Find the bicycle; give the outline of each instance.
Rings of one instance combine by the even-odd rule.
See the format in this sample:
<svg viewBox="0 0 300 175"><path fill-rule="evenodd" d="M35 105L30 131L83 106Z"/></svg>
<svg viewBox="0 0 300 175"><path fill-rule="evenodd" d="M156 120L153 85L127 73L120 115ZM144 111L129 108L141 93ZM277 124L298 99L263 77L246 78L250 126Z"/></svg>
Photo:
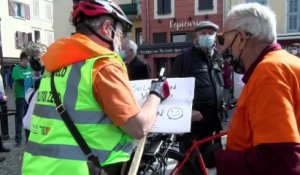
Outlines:
<svg viewBox="0 0 300 175"><path fill-rule="evenodd" d="M206 167L201 154L199 150L199 145L201 145L228 134L224 131L210 137L199 140L193 140L192 144L188 150L184 155L178 151L178 144L176 143L175 134L159 134L150 136L147 138L147 142L145 147L143 156L140 165L138 173L140 175L146 175L151 174L156 175L160 175L168 173L168 168L171 175L207 175ZM196 151L196 156L199 164L198 167L195 164L191 159L191 155ZM168 167L170 161L175 161L175 167Z"/></svg>

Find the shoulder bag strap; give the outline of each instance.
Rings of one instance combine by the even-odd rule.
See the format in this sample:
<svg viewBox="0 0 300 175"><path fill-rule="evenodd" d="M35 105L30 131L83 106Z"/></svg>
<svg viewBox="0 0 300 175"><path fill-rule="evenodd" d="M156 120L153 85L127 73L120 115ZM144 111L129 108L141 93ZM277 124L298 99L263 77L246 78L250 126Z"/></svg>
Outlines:
<svg viewBox="0 0 300 175"><path fill-rule="evenodd" d="M66 125L68 129L71 133L85 155L87 156L88 160L92 161L95 165L97 165L101 167L98 157L93 154L90 148L78 130L74 124L68 113L64 107L60 99L55 86L54 82L54 78L55 72L52 72L51 75L51 89L56 106L56 110L60 115Z"/></svg>

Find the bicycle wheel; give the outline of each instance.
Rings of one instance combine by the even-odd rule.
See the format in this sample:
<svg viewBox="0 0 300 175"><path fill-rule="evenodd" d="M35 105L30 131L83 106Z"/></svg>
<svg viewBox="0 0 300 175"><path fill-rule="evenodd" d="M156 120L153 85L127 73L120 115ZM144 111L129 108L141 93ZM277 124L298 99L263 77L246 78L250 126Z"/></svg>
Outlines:
<svg viewBox="0 0 300 175"><path fill-rule="evenodd" d="M167 165L168 163L167 169L165 174L168 175L170 174L172 170L176 167L177 163L183 161L184 157L185 156L181 153L175 150L169 149L165 157L166 159ZM188 160L180 171L179 174L180 175L202 175L201 171L199 170L191 160Z"/></svg>

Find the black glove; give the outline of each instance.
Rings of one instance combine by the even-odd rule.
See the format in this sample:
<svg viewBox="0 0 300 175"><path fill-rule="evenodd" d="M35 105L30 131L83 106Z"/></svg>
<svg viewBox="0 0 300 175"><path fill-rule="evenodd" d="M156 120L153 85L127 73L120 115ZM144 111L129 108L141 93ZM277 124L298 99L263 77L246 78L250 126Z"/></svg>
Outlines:
<svg viewBox="0 0 300 175"><path fill-rule="evenodd" d="M150 92L148 93L153 94L154 94L161 98L161 102L162 101L167 98L170 94L170 90L169 85L165 77L164 77L162 78L161 78L157 80L152 80L150 88Z"/></svg>

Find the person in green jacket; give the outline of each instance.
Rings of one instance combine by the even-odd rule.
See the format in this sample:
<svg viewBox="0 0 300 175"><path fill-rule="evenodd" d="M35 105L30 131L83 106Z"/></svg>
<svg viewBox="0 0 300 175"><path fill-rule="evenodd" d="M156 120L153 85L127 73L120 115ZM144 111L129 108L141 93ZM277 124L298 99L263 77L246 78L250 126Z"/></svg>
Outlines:
<svg viewBox="0 0 300 175"><path fill-rule="evenodd" d="M12 71L12 76L14 83L14 89L15 105L16 109L15 120L15 137L16 147L20 147L21 146L22 138L22 120L27 110L28 106L25 100L25 92L26 92L28 88L32 86L32 71L29 65L28 64L28 55L24 52L20 53L20 58L21 62L20 63L15 65Z"/></svg>

